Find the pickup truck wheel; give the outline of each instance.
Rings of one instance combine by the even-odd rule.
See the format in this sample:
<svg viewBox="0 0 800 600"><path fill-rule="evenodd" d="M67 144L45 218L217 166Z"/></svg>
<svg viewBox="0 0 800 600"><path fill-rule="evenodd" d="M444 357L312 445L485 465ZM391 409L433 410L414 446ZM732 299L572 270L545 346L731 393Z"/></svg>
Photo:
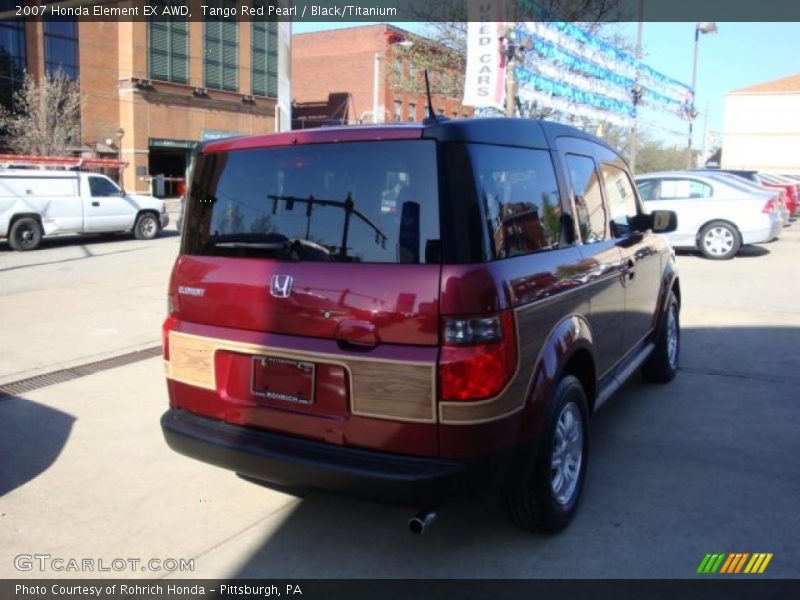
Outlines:
<svg viewBox="0 0 800 600"><path fill-rule="evenodd" d="M586 394L580 382L575 376L565 374L556 387L548 409L532 471L521 488L505 491L504 496L505 504L512 522L523 529L551 534L562 530L567 526L575 514L585 478L588 456L588 412Z"/></svg>
<svg viewBox="0 0 800 600"><path fill-rule="evenodd" d="M729 223L722 221L714 221L705 226L700 232L698 239L698 245L701 252L706 258L717 260L726 260L731 258L736 255L741 245L741 239L739 234L735 227Z"/></svg>
<svg viewBox="0 0 800 600"><path fill-rule="evenodd" d="M671 381L677 373L680 347L680 328L678 303L674 294L670 291L666 312L662 320L657 339L655 340L656 346L652 353L643 366L642 372L646 379L652 382L663 383Z"/></svg>
<svg viewBox="0 0 800 600"><path fill-rule="evenodd" d="M160 223L158 217L151 213L142 213L137 219L134 228L134 235L136 239L143 240L150 240L155 238L160 231Z"/></svg>
<svg viewBox="0 0 800 600"><path fill-rule="evenodd" d="M19 251L24 251L36 249L40 245L43 235L43 231L39 222L35 219L31 217L24 217L15 221L9 232L8 241L12 249Z"/></svg>

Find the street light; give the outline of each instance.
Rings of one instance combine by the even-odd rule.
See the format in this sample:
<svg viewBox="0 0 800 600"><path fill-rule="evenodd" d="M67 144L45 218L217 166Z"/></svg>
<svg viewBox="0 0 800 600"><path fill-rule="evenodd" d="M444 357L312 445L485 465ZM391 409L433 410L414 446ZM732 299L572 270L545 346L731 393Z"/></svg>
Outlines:
<svg viewBox="0 0 800 600"><path fill-rule="evenodd" d="M689 169L693 167L692 145L693 121L696 115L695 109L697 64L699 40L700 34L713 34L718 32L718 28L716 22L698 22L695 29L691 93L692 93L691 102L691 108L689 126L689 134L687 148L687 152L688 156L687 160Z"/></svg>
<svg viewBox="0 0 800 600"><path fill-rule="evenodd" d="M379 113L380 69L380 63L382 56L382 52L375 52L374 57L373 93L373 123L377 124L383 121L379 119L378 111ZM397 45L406 48L413 46L414 42L407 39L403 39L399 41L395 41L389 40L388 45Z"/></svg>

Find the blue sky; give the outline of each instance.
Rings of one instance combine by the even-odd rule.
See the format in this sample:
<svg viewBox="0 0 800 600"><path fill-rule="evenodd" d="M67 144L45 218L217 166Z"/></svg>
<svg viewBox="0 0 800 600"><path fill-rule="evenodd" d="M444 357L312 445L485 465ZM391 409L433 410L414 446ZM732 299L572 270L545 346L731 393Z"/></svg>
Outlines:
<svg viewBox="0 0 800 600"><path fill-rule="evenodd" d="M721 132L723 128L724 97L727 92L766 81L800 73L800 23L742 23L720 22L718 34L701 35L699 48L696 107L702 113L709 112L709 131ZM691 80L692 59L695 23L660 23L646 22L643 27L643 60L656 70L688 84ZM643 119L662 128L652 130L653 134L665 140L679 142L678 132L688 132L687 123L676 118L642 115ZM367 24L363 23L306 23L293 23L293 31L297 33ZM704 121L704 113L695 121L695 146L700 147ZM621 28L629 35L632 47L635 42L636 24L620 24ZM400 27L417 31L421 24L413 23L395 23Z"/></svg>

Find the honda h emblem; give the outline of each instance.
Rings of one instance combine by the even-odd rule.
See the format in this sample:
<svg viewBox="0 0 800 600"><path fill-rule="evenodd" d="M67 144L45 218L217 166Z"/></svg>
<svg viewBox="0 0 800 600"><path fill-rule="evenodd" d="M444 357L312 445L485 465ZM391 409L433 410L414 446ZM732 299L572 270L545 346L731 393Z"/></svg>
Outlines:
<svg viewBox="0 0 800 600"><path fill-rule="evenodd" d="M292 290L293 278L288 275L274 275L271 277L270 292L273 297L280 298L288 298Z"/></svg>

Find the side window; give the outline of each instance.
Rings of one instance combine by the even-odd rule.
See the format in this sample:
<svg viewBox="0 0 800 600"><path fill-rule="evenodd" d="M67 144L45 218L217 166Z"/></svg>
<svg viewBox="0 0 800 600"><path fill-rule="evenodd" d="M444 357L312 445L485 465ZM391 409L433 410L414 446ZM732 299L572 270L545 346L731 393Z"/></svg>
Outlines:
<svg viewBox="0 0 800 600"><path fill-rule="evenodd" d="M578 222L581 238L584 243L594 243L605 239L605 228L606 214L602 199L599 182L595 169L595 164L593 158L581 155L567 154L566 159L567 170L574 193L576 216Z"/></svg>
<svg viewBox="0 0 800 600"><path fill-rule="evenodd" d="M622 237L628 235L631 230L630 221L636 216L638 212L634 190L627 173L622 169L608 164L603 164L601 168L605 189L611 227L614 237Z"/></svg>
<svg viewBox="0 0 800 600"><path fill-rule="evenodd" d="M665 200L707 198L713 196L713 187L700 181L687 179L667 179L662 181L660 188L659 199Z"/></svg>
<svg viewBox="0 0 800 600"><path fill-rule="evenodd" d="M89 178L89 184L90 192L92 197L99 197L120 196L120 190L110 181L102 177L90 176Z"/></svg>
<svg viewBox="0 0 800 600"><path fill-rule="evenodd" d="M477 144L470 147L479 196L484 204L490 242L494 248L494 257L499 259L559 248L562 217L560 197L553 164L549 152L545 150L511 148Z"/></svg>
<svg viewBox="0 0 800 600"><path fill-rule="evenodd" d="M641 198L646 201L650 201L659 199L656 194L657 188L657 180L650 179L648 180L640 181L636 184Z"/></svg>

